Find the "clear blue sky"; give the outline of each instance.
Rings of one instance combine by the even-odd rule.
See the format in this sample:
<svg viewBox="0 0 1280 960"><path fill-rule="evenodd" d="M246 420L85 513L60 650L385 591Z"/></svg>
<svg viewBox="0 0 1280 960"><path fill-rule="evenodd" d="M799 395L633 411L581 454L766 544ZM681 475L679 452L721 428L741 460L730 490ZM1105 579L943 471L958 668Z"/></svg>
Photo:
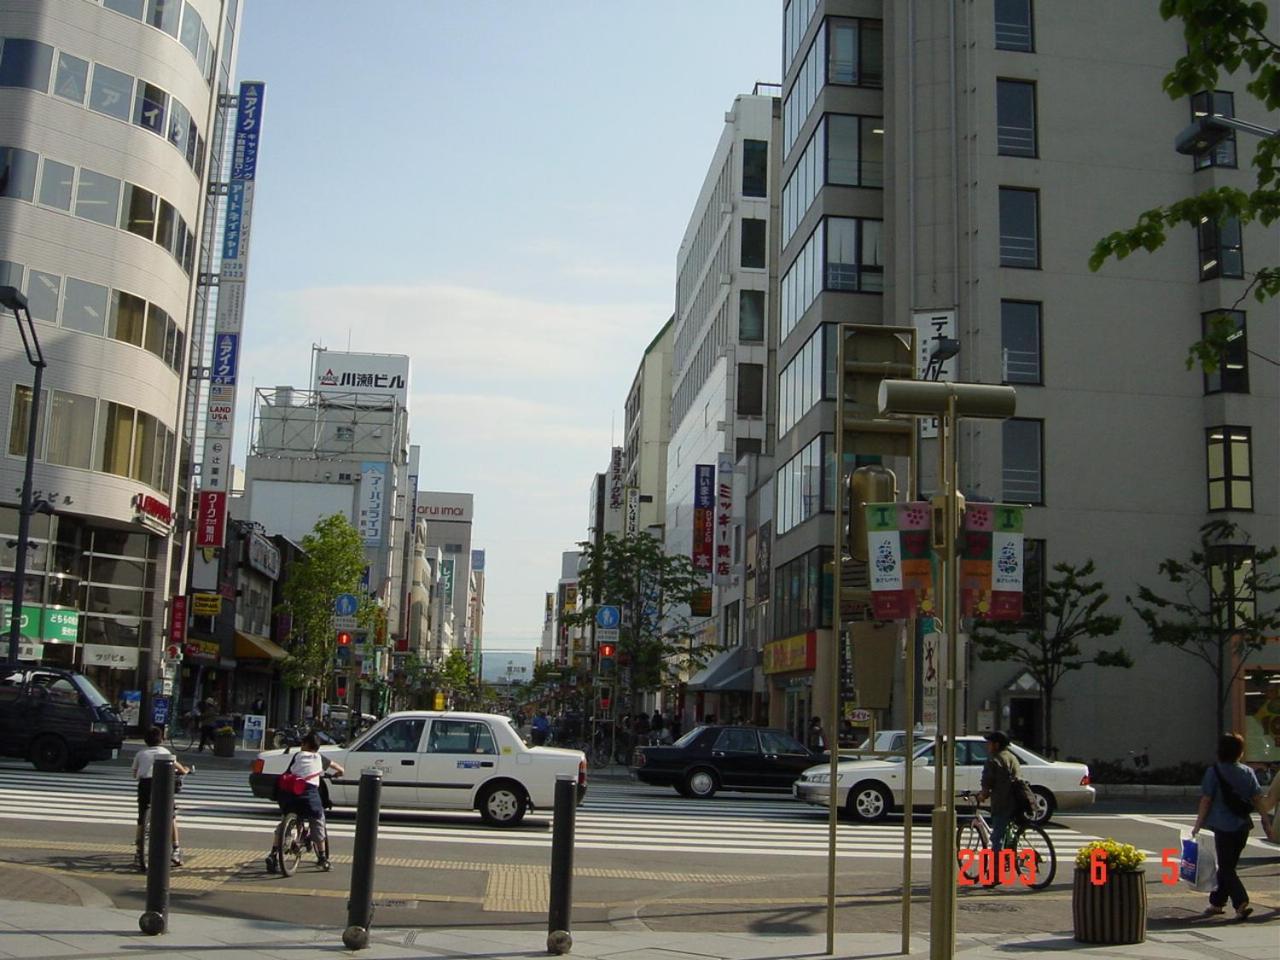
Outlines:
<svg viewBox="0 0 1280 960"><path fill-rule="evenodd" d="M585 536L590 478L607 467L611 435L621 442L623 404L644 348L673 311L675 256L732 99L759 81L779 81L782 0L697 0L490 2L483 0L384 0L370 5L342 0L245 0L238 77L266 81L264 125L252 230L242 383L306 386L311 345L411 354L413 369L410 432L423 449L422 486L475 493L474 547L487 549L486 644L490 649L535 647L541 632L544 593L555 588L561 554ZM247 385L240 399L241 452L250 402Z"/></svg>

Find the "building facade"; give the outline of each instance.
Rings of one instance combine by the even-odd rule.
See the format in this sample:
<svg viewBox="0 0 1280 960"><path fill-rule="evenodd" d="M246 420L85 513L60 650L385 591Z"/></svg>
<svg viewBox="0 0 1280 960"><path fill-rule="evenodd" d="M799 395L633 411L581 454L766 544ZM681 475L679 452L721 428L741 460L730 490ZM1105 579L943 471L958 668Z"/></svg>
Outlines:
<svg viewBox="0 0 1280 960"><path fill-rule="evenodd" d="M670 438L671 363L672 359L674 316L662 328L646 349L626 399L625 414L624 482L628 497L635 497L636 530L660 534L665 518L665 501L667 466L667 450ZM626 507L629 517L633 506L628 503Z"/></svg>

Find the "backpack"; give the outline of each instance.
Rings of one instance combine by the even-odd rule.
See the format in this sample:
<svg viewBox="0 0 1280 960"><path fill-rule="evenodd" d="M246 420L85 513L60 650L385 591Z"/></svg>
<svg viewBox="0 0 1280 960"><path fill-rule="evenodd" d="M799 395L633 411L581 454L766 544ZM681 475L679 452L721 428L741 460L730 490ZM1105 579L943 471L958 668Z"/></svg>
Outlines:
<svg viewBox="0 0 1280 960"><path fill-rule="evenodd" d="M293 765L299 755L295 752L286 771L279 778L277 782L277 793L286 796L302 796L306 791L307 783L309 778L299 776L291 772Z"/></svg>

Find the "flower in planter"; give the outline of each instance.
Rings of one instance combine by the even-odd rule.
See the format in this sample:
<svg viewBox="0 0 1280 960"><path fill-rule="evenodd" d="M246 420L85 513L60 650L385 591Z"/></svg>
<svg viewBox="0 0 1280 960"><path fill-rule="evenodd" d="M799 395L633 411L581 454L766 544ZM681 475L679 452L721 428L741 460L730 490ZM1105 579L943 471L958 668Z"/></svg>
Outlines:
<svg viewBox="0 0 1280 960"><path fill-rule="evenodd" d="M216 735L234 735L234 728L228 725L225 725L214 730Z"/></svg>
<svg viewBox="0 0 1280 960"><path fill-rule="evenodd" d="M1091 867L1096 850L1105 851L1107 871L1136 871L1145 859L1145 855L1132 844L1122 843L1112 838L1102 840L1092 841L1079 848L1075 860L1076 868L1087 870Z"/></svg>

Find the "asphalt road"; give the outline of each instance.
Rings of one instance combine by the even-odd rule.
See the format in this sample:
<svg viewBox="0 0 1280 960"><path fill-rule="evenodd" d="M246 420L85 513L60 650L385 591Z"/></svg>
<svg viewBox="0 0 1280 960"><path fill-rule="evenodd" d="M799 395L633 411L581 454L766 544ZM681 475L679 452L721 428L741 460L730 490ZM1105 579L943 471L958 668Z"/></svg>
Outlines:
<svg viewBox="0 0 1280 960"><path fill-rule="evenodd" d="M779 796L721 794L709 802L678 797L673 791L622 782L595 782L579 810L574 883L574 926L663 931L819 932L825 929L827 875L825 811ZM518 829L484 828L476 814L386 810L379 830L375 923L383 926L545 928L551 829L549 814L533 812ZM173 871L172 909L256 918L341 923L345 915L354 828L354 812L337 810L330 818L335 869L329 874L306 862L292 879L268 874L263 861L276 820L274 805L249 795L246 769L202 769L188 779L178 803L186 865ZM93 765L79 774L43 774L22 763L0 763L0 864L33 877L64 877L89 886L120 907L142 909L146 879L131 868L135 788L124 763ZM1161 882L1160 853L1178 847L1179 829L1189 829L1193 811L1182 804L1109 801L1083 814L1056 817L1050 832L1060 856L1056 879L1045 891L965 889L959 896L957 927L961 933L1069 931L1072 861L1076 848L1089 838L1113 836L1149 851L1147 878L1151 924L1180 925L1204 907L1204 894ZM837 867L837 930L900 930L903 828L900 816L879 824L840 824ZM1254 840L1245 852L1244 873L1261 919L1280 906L1280 848ZM929 818L916 817L913 834L912 928L929 927Z"/></svg>

